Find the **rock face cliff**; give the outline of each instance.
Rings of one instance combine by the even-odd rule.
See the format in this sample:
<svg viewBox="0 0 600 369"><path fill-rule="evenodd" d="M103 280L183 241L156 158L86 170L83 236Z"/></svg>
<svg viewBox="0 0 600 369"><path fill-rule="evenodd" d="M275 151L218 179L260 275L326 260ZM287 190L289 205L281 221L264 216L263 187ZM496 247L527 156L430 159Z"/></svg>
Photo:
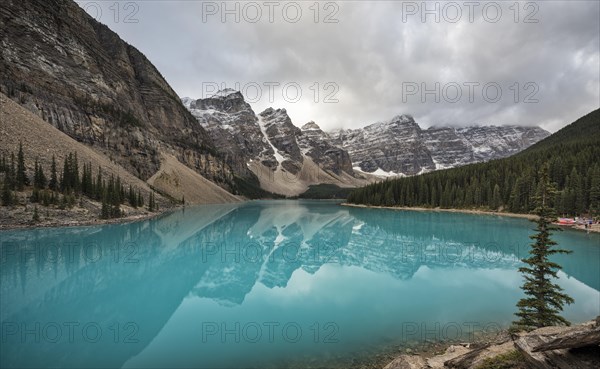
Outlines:
<svg viewBox="0 0 600 369"><path fill-rule="evenodd" d="M421 129L411 116L407 115L395 116L391 121L373 124L360 129L338 131L335 136L341 143L343 148L347 150L355 167L364 172L373 173L389 173L414 175L422 171L435 170L435 165L427 148L424 143Z"/></svg>
<svg viewBox="0 0 600 369"><path fill-rule="evenodd" d="M297 138L301 148L315 163L323 167L330 168L330 170L337 174L344 172L354 174L351 159L347 151L341 148L329 134L323 131L316 123L312 121L301 127L301 135Z"/></svg>
<svg viewBox="0 0 600 369"><path fill-rule="evenodd" d="M19 103L68 135L101 151L140 178L146 180L160 169L162 153L169 154L207 178L227 188L231 188L234 175L232 170L217 153L211 138L184 106L160 73L140 51L122 40L106 26L96 21L71 0L4 0L0 6L0 90Z"/></svg>
<svg viewBox="0 0 600 369"><path fill-rule="evenodd" d="M550 135L550 133L538 127L508 126L473 126L464 128L434 127L423 130L410 115L400 115L387 122L376 123L360 129L336 131L332 135L343 148L348 151L356 170L383 175L413 175L425 172L506 157L517 153Z"/></svg>
<svg viewBox="0 0 600 369"><path fill-rule="evenodd" d="M273 150L266 140L258 124L258 118L248 103L244 99L241 93L231 90L226 90L210 98L197 100L187 98L181 99L185 106L197 120L196 124L206 130L221 154L238 175L248 175L249 171L247 163L250 159L258 159L269 167L275 167L276 163Z"/></svg>

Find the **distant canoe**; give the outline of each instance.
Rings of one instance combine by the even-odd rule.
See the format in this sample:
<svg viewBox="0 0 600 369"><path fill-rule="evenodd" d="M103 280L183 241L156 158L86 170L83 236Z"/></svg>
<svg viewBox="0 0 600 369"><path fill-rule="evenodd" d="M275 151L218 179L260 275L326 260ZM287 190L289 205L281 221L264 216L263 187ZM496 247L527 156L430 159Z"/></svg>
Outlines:
<svg viewBox="0 0 600 369"><path fill-rule="evenodd" d="M559 224L564 224L571 225L576 224L576 223L575 219L569 218L559 218L558 221Z"/></svg>

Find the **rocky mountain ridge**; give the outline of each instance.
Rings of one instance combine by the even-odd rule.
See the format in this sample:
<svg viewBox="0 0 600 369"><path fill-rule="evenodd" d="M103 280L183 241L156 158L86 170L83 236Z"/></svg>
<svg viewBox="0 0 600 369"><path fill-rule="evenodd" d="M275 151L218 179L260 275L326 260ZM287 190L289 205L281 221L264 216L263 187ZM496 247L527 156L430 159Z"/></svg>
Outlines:
<svg viewBox="0 0 600 369"><path fill-rule="evenodd" d="M462 128L444 127L421 128L411 115L400 115L387 122L380 122L358 129L325 132L313 121L306 123L300 128L294 125L286 110L269 108L257 115L240 92L228 89L204 99L182 98L182 102L198 120L225 156L232 159L232 166L238 170L249 169L260 178L266 176L275 176L280 171L293 178L300 176L307 162L319 172L335 176L344 176L350 183L342 181L342 185L355 185L391 176L413 175L430 171L510 156L546 137L550 134L539 127L503 126L474 126ZM307 185L321 183L317 177Z"/></svg>
<svg viewBox="0 0 600 369"><path fill-rule="evenodd" d="M269 191L285 195L298 195L305 191L311 184L331 183L344 187L352 187L368 183L373 178L353 172L351 159L346 151L335 144L333 139L326 133L322 131L316 123L311 122L299 128L293 124L286 110L269 108L259 114L255 113L239 91L223 90L208 98L195 100L190 98L183 98L182 102L196 118L200 124L209 134L221 152L237 171L249 170L259 178L262 187Z"/></svg>
<svg viewBox="0 0 600 369"><path fill-rule="evenodd" d="M507 157L523 150L550 135L550 133L538 127L529 127L512 125L502 126L470 126L462 128L446 127L431 127L423 130L411 115L400 115L387 122L379 122L359 129L341 130L332 134L344 149L350 154L355 170L387 176L402 175L414 175L431 171Z"/></svg>

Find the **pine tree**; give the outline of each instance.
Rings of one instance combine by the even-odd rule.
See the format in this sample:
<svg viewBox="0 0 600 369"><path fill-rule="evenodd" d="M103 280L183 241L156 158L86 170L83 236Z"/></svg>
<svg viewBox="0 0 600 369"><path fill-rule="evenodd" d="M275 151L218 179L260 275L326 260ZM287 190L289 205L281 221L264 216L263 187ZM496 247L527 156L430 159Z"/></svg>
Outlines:
<svg viewBox="0 0 600 369"><path fill-rule="evenodd" d="M5 179L2 189L2 205L5 206L11 206L13 203L13 195L10 186L9 182Z"/></svg>
<svg viewBox="0 0 600 369"><path fill-rule="evenodd" d="M35 206L34 209L33 217L32 218L33 222L39 222L40 219L37 206Z"/></svg>
<svg viewBox="0 0 600 369"><path fill-rule="evenodd" d="M71 165L72 169L71 178L72 182L72 186L75 191L75 192L79 192L81 189L81 185L79 173L78 160L77 152L75 152L72 158L72 162Z"/></svg>
<svg viewBox="0 0 600 369"><path fill-rule="evenodd" d="M16 186L16 173L15 158L14 153L11 153L11 161L7 177L7 181L10 189L14 190Z"/></svg>
<svg viewBox="0 0 600 369"><path fill-rule="evenodd" d="M104 199L104 195L105 189L104 182L102 178L102 172L101 167L99 167L97 176L96 180L95 191L95 199L99 201Z"/></svg>
<svg viewBox="0 0 600 369"><path fill-rule="evenodd" d="M0 172L7 172L8 170L8 168L5 155L3 152L2 155L0 158Z"/></svg>
<svg viewBox="0 0 600 369"><path fill-rule="evenodd" d="M39 189L44 189L46 185L47 180L42 167L39 163L37 159L36 159L35 163L34 176L34 188Z"/></svg>
<svg viewBox="0 0 600 369"><path fill-rule="evenodd" d="M19 143L19 148L17 160L17 167L15 181L16 179L16 187L19 191L23 190L24 186L29 185L29 180L26 174L25 170L24 154L22 144L22 142Z"/></svg>
<svg viewBox="0 0 600 369"><path fill-rule="evenodd" d="M137 197L137 206L139 207L143 207L144 205L144 200L143 195L142 195L140 190L138 190Z"/></svg>
<svg viewBox="0 0 600 369"><path fill-rule="evenodd" d="M591 173L590 186L589 198L590 208L591 213L592 211L592 216L596 216L600 215L600 167L597 163L593 169Z"/></svg>
<svg viewBox="0 0 600 369"><path fill-rule="evenodd" d="M41 199L40 194L40 190L36 187L35 186L32 192L32 197L31 195L30 200L32 203L36 203L40 202Z"/></svg>
<svg viewBox="0 0 600 369"><path fill-rule="evenodd" d="M134 191L132 186L130 184L129 186L128 201L131 207L137 208L137 199Z"/></svg>
<svg viewBox="0 0 600 369"><path fill-rule="evenodd" d="M70 188L71 181L70 178L70 172L71 174L70 166L70 162L71 162L68 157L72 155L70 153L69 156L65 157L63 164L63 169L60 188L62 192L67 192Z"/></svg>
<svg viewBox="0 0 600 369"><path fill-rule="evenodd" d="M497 210L501 205L502 200L501 197L500 192L500 188L498 184L497 183L494 187L492 197L492 204L491 206L493 210Z"/></svg>
<svg viewBox="0 0 600 369"><path fill-rule="evenodd" d="M87 196L90 196L91 188L90 183L88 179L88 169L87 164L84 163L83 165L80 184L81 182L81 193ZM89 176L91 176L90 172Z"/></svg>
<svg viewBox="0 0 600 369"><path fill-rule="evenodd" d="M51 171L50 176L50 180L48 184L50 189L54 191L56 191L58 188L57 170L55 157L53 154L52 158Z"/></svg>
<svg viewBox="0 0 600 369"><path fill-rule="evenodd" d="M534 221L537 225L536 229L537 233L529 237L534 240L528 258L522 260L527 266L519 268L525 279L522 289L527 296L516 303L519 310L516 314L520 319L514 323L516 327L528 330L551 325L570 325L570 323L559 314L565 304L570 304L575 301L569 296L563 293L561 287L552 282L551 278L557 278L557 271L561 266L550 261L549 256L556 254L565 254L571 252L566 250L553 248L556 243L550 237L553 231L559 229L551 225L556 218L549 199L553 198L555 189L549 180L547 165L541 169L540 181L542 182L541 191L537 195L538 206L536 212L538 219Z"/></svg>
<svg viewBox="0 0 600 369"><path fill-rule="evenodd" d="M149 211L153 212L155 208L154 193L152 192L151 191L148 203L148 211Z"/></svg>
<svg viewBox="0 0 600 369"><path fill-rule="evenodd" d="M106 189L104 192L102 199L101 216L102 219L109 219L110 217L110 208L108 196Z"/></svg>
<svg viewBox="0 0 600 369"><path fill-rule="evenodd" d="M50 205L50 199L48 193L48 191L44 190L42 193L42 205L46 207Z"/></svg>

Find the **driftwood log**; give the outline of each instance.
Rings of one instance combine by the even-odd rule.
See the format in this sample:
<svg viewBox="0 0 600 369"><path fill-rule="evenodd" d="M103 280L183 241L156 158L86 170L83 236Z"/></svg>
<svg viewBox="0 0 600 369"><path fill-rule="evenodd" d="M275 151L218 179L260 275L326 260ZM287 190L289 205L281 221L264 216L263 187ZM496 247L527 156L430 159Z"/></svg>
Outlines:
<svg viewBox="0 0 600 369"><path fill-rule="evenodd" d="M544 334L543 329L526 334L521 336L515 337L514 342L516 348L520 351L531 366L537 369L595 369L600 368L600 327L588 325L583 325L548 334Z"/></svg>
<svg viewBox="0 0 600 369"><path fill-rule="evenodd" d="M490 346L489 344L471 351L465 354L447 361L444 364L445 367L455 369L469 369L472 365L479 357L482 352Z"/></svg>
<svg viewBox="0 0 600 369"><path fill-rule="evenodd" d="M554 338L532 349L532 352L537 352L558 349L579 348L589 346L596 346L600 345L600 327L593 328L595 329L570 332L556 335Z"/></svg>

